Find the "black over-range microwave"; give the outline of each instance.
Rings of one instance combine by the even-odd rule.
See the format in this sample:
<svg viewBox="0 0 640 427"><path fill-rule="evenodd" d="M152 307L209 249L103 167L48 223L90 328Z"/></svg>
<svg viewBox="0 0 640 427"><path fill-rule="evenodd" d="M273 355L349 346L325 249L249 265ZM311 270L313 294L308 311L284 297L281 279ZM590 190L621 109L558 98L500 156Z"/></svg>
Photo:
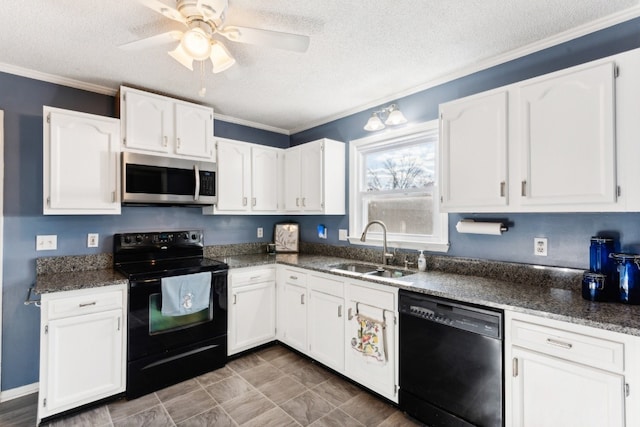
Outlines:
<svg viewBox="0 0 640 427"><path fill-rule="evenodd" d="M122 152L122 204L170 205L214 205L217 201L217 170L216 163L201 161L181 159L128 152Z"/></svg>

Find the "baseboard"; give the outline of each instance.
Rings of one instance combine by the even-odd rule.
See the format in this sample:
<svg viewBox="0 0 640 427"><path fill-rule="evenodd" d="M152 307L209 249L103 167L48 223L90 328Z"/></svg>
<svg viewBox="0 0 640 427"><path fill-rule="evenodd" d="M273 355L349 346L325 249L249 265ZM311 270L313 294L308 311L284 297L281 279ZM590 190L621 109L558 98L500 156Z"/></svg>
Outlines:
<svg viewBox="0 0 640 427"><path fill-rule="evenodd" d="M37 393L39 388L39 383L38 382L30 384L24 386L18 387L0 392L0 402L4 402L25 396L30 394Z"/></svg>

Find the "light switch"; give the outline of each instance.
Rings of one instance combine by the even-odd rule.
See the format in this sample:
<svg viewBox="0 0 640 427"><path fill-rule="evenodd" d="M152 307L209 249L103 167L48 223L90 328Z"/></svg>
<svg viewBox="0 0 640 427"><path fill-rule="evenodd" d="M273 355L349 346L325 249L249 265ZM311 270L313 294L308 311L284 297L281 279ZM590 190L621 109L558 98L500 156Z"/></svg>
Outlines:
<svg viewBox="0 0 640 427"><path fill-rule="evenodd" d="M57 235L36 235L36 251L47 250L57 250Z"/></svg>

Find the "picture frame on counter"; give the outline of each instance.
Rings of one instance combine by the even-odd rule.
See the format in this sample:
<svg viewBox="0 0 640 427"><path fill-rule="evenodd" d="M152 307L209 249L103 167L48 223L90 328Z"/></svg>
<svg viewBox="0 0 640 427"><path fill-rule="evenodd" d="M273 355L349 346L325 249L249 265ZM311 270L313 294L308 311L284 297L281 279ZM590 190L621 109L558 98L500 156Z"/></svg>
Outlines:
<svg viewBox="0 0 640 427"><path fill-rule="evenodd" d="M299 224L290 222L284 223L276 224L274 230L274 238L275 248L277 253L295 253L299 252Z"/></svg>

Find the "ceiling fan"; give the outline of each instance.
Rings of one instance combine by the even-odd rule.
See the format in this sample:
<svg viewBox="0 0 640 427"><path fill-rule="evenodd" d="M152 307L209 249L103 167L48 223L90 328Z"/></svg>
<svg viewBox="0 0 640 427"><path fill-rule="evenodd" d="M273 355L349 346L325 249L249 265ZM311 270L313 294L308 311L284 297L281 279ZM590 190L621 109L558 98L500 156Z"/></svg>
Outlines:
<svg viewBox="0 0 640 427"><path fill-rule="evenodd" d="M228 0L177 0L175 9L159 0L137 0L138 2L170 19L183 23L188 28L184 31L170 31L121 45L120 48L128 50L136 50L158 45L179 41L177 47L167 53L173 58L188 69L193 70L193 60L203 61L210 59L213 66L212 73L219 73L229 68L236 62L222 42L212 36L219 35L231 41L277 48L299 52L305 52L309 44L309 36L238 26L224 26L228 4Z"/></svg>

